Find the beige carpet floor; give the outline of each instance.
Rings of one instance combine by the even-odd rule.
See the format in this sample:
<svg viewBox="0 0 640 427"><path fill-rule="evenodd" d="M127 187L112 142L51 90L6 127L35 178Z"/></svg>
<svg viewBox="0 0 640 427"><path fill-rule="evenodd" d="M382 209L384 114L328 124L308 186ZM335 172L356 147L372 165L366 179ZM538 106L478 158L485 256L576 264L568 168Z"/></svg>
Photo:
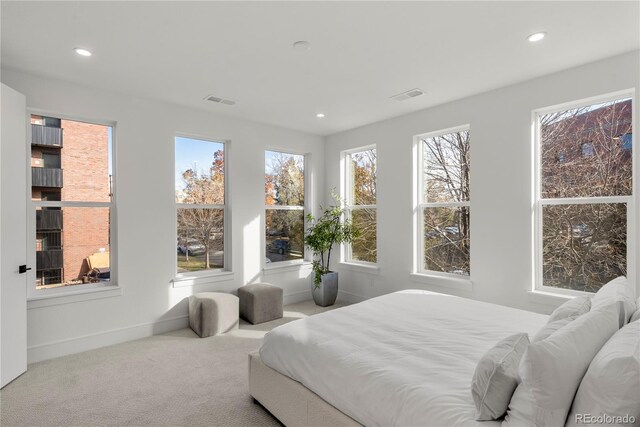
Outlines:
<svg viewBox="0 0 640 427"><path fill-rule="evenodd" d="M311 301L285 306L285 318L258 325L252 325L242 322L238 330L219 336L202 339L187 329L41 362L29 365L27 372L0 391L0 425L4 427L23 426L280 426L279 422L260 406L253 403L248 391L247 354L258 349L265 332L278 325L327 310L317 306Z"/></svg>

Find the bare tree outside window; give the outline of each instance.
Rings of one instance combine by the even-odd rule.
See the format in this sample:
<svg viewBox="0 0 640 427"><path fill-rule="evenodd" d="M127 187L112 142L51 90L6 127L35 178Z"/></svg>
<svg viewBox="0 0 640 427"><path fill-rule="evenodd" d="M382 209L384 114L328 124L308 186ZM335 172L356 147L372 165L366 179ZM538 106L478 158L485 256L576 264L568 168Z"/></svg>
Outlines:
<svg viewBox="0 0 640 427"><path fill-rule="evenodd" d="M176 175L177 229L177 256L178 272L198 271L224 268L224 236L225 172L224 144L185 138L176 138Z"/></svg>
<svg viewBox="0 0 640 427"><path fill-rule="evenodd" d="M305 197L304 156L295 154L271 151L265 151L265 251L267 262L274 262L300 260L304 259L304 209Z"/></svg>
<svg viewBox="0 0 640 427"><path fill-rule="evenodd" d="M538 214L542 216L542 285L552 287L594 292L610 280L627 272L627 232L628 226L627 207L632 197L632 103L630 97L612 101L593 104L538 115L540 154L540 198Z"/></svg>
<svg viewBox="0 0 640 427"><path fill-rule="evenodd" d="M377 262L377 227L376 190L377 156L376 148L370 148L360 151L347 153L345 157L347 191L345 199L345 212L351 219L353 226L362 231L360 236L352 242L347 252L347 261Z"/></svg>
<svg viewBox="0 0 640 427"><path fill-rule="evenodd" d="M423 228L422 242L423 246L423 270L455 274L466 276L470 275L470 188L469 184L470 158L470 132L468 128L457 130L420 138L421 166L422 191L420 205Z"/></svg>

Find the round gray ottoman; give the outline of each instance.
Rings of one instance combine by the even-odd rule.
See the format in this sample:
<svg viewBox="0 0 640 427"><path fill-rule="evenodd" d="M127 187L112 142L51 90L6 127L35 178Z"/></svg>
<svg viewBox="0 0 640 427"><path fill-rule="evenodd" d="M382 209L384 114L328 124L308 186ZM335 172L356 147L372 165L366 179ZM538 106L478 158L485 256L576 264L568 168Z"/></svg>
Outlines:
<svg viewBox="0 0 640 427"><path fill-rule="evenodd" d="M242 286L238 290L238 295L240 302L240 316L252 324L256 324L278 319L283 317L283 289L279 287L266 283L259 283Z"/></svg>
<svg viewBox="0 0 640 427"><path fill-rule="evenodd" d="M210 292L203 292L189 296L189 323L192 330L202 338L216 335L227 332L233 329L237 329L239 325L239 299L234 295L228 293Z"/></svg>

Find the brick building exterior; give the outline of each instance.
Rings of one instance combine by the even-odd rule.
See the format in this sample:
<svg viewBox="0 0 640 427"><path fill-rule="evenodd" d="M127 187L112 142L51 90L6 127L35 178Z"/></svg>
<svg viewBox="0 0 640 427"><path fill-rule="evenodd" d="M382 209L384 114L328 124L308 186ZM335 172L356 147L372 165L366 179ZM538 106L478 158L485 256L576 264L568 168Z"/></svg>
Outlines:
<svg viewBox="0 0 640 427"><path fill-rule="evenodd" d="M628 211L628 202L623 199L605 200L612 197L626 198L629 202L633 193L633 141L632 100L625 98L548 113L540 117L541 156L542 240L542 281L545 286L591 292L596 292L604 284L616 277L626 275L628 271L628 237L630 233ZM543 199L554 199L563 203L553 205Z"/></svg>
<svg viewBox="0 0 640 427"><path fill-rule="evenodd" d="M563 116L549 124L543 125L542 130L543 145L542 154L542 197L610 196L631 194L632 172L632 103L629 99L586 111L575 110L579 114ZM549 114L552 119L555 115Z"/></svg>
<svg viewBox="0 0 640 427"><path fill-rule="evenodd" d="M109 154L109 128L105 126L38 116L32 116L31 164L32 168L32 199L41 201L110 202ZM87 257L96 253L109 252L109 209L104 207L93 208L79 207L41 207L36 212L36 264L37 286L82 283L84 277L89 271Z"/></svg>

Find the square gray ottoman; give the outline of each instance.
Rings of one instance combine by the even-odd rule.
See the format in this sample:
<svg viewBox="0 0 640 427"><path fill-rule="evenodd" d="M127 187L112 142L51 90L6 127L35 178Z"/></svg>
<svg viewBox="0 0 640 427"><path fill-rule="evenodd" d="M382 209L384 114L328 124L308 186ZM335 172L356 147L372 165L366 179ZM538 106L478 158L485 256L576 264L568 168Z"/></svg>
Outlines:
<svg viewBox="0 0 640 427"><path fill-rule="evenodd" d="M244 286L238 289L238 294L240 301L240 315L250 323L256 324L265 322L283 317L283 289L279 287L266 283L258 283Z"/></svg>
<svg viewBox="0 0 640 427"><path fill-rule="evenodd" d="M189 323L192 330L202 338L216 335L227 332L233 329L237 329L239 325L239 299L234 295L226 293L212 292L203 292L189 296Z"/></svg>

